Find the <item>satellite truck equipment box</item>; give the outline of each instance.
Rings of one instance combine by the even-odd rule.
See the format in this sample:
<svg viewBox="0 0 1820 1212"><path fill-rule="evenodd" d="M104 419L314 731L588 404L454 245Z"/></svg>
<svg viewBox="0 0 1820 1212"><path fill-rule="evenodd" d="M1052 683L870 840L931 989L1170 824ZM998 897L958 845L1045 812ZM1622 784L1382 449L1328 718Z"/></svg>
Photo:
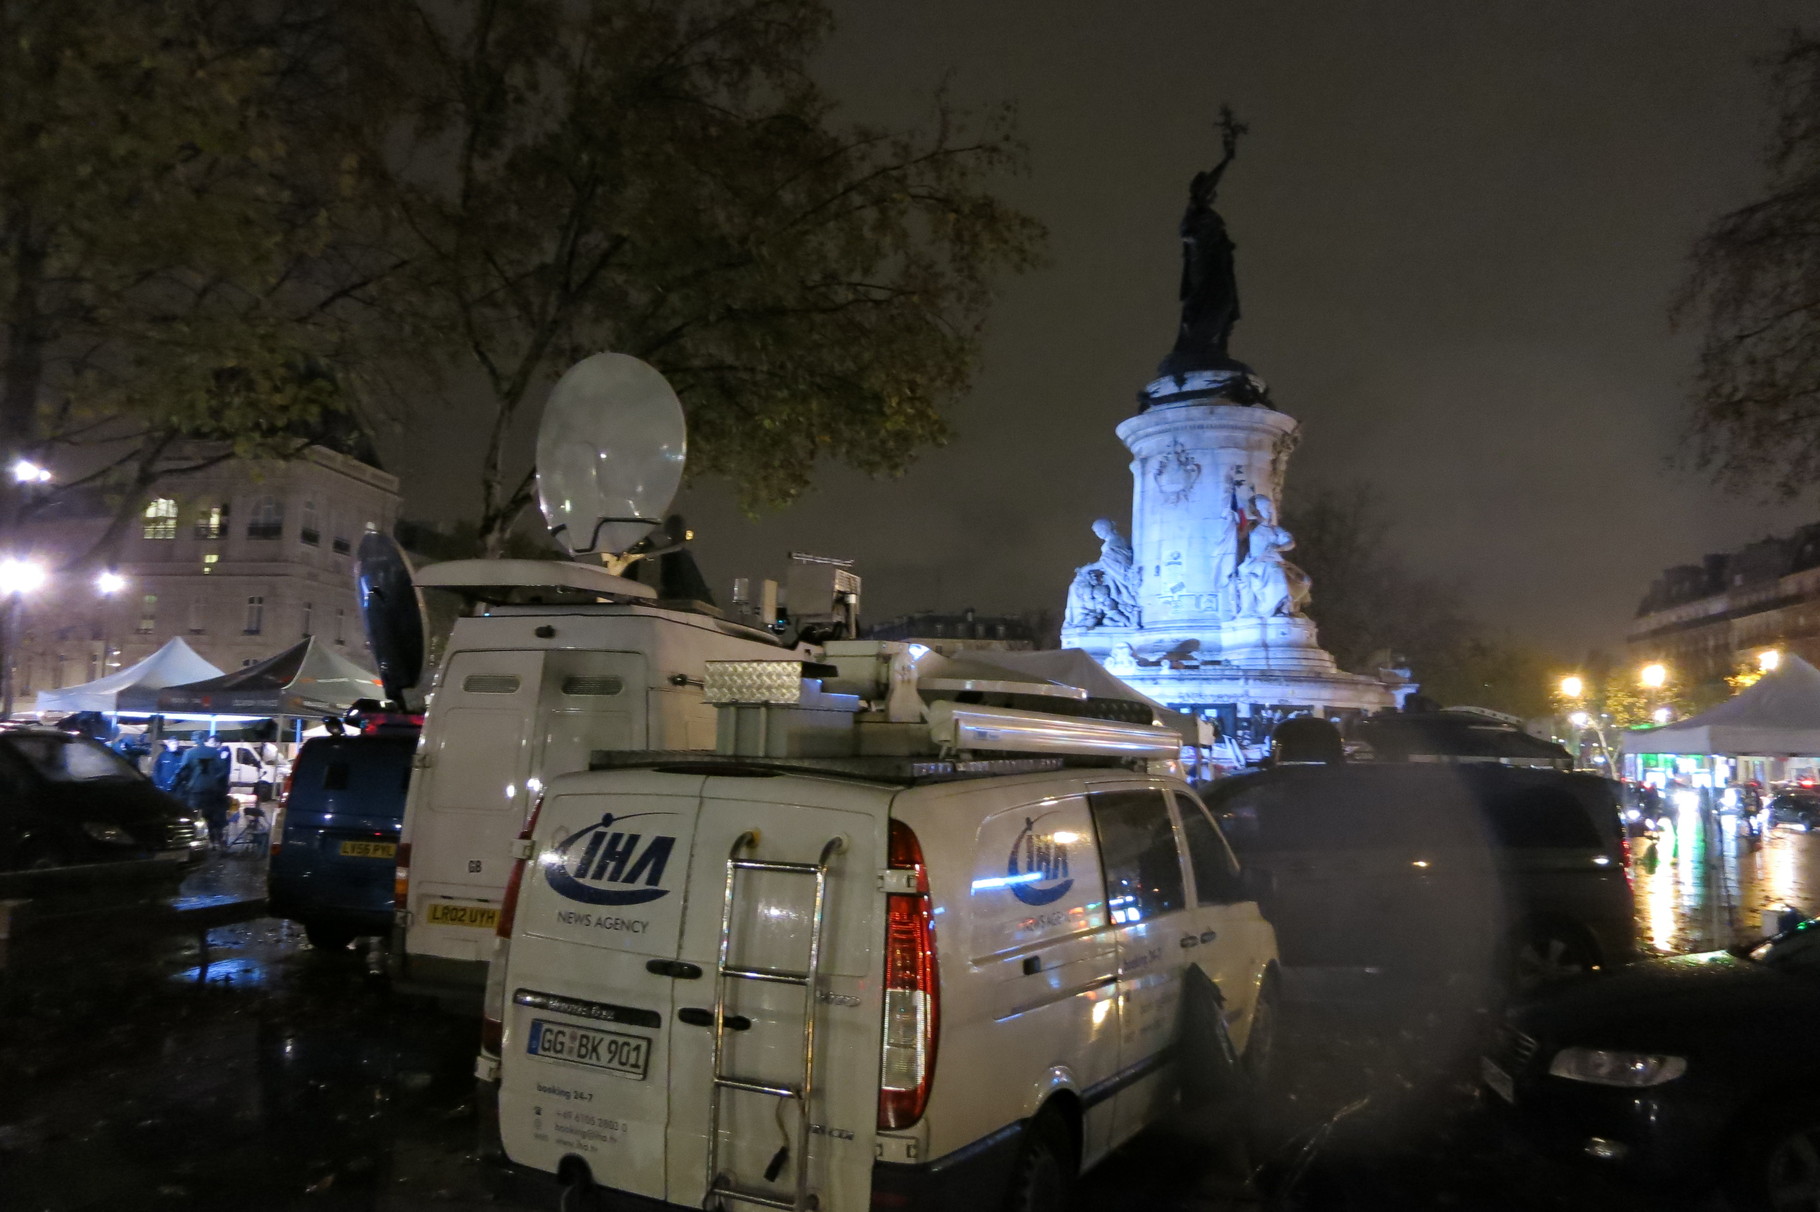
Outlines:
<svg viewBox="0 0 1820 1212"><path fill-rule="evenodd" d="M517 846L490 977L483 1034L501 1055L500 1124L509 1161L560 1181L566 1206L820 1209L1055 1206L1078 1174L1176 1103L1178 1024L1192 967L1217 983L1226 1033L1253 1067L1268 1055L1275 1000L1275 936L1211 817L1175 771L1182 738L1152 723L1147 707L945 659L916 644L837 640L826 645L821 667L783 660L708 662L706 691L720 713L716 754L600 752L590 771L551 778Z"/></svg>
<svg viewBox="0 0 1820 1212"><path fill-rule="evenodd" d="M419 586L452 589L489 604L485 614L457 619L425 720L396 855L394 985L459 1005L478 1006L511 860L509 852L542 785L556 774L585 769L593 752L632 749L708 750L715 744L715 710L702 699L705 661L780 657L786 651L770 634L701 612L658 607L649 588L590 566L562 561L468 560L428 566L416 573ZM545 599L541 604L506 604L525 597Z"/></svg>

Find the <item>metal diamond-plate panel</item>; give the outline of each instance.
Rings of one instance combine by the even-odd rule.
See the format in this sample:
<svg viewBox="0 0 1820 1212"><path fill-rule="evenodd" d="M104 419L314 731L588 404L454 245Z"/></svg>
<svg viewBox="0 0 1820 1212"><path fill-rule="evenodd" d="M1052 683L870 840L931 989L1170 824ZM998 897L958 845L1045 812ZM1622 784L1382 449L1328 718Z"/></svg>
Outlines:
<svg viewBox="0 0 1820 1212"><path fill-rule="evenodd" d="M802 699L802 665L800 661L754 660L706 661L704 698L711 703L770 704L796 704Z"/></svg>

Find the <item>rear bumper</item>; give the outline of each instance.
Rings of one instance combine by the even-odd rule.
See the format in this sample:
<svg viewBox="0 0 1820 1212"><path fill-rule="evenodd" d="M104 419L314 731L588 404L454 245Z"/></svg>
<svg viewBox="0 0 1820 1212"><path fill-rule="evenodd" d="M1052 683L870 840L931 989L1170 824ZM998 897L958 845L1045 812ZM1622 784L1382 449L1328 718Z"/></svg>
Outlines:
<svg viewBox="0 0 1820 1212"><path fill-rule="evenodd" d="M404 936L401 930L395 933L390 966L390 979L394 989L403 994L433 998L451 1012L478 1014L482 1007L488 972L488 961L469 961L406 952L398 942Z"/></svg>
<svg viewBox="0 0 1820 1212"><path fill-rule="evenodd" d="M1028 1121L1020 1121L941 1158L922 1164L874 1162L870 1208L884 1212L900 1209L935 1212L995 1212L1002 1207ZM697 1206L679 1205L602 1186L611 1212L700 1212ZM520 1181L515 1184L521 1193L546 1193L553 1197L562 1189L556 1176L508 1161L505 1167Z"/></svg>

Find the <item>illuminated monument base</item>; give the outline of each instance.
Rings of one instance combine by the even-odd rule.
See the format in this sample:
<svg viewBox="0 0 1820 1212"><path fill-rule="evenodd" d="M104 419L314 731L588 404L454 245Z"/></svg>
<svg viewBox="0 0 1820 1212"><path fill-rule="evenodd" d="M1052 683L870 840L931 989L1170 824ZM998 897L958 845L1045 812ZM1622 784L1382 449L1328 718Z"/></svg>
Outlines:
<svg viewBox="0 0 1820 1212"><path fill-rule="evenodd" d="M1277 520L1286 462L1300 435L1297 421L1262 402L1264 385L1244 369L1165 375L1145 389L1140 410L1116 429L1132 456L1133 493L1131 542L1106 518L1094 524L1102 542L1101 559L1078 570L1069 597L1062 644L1084 649L1125 682L1173 708L1217 721L1224 735L1250 745L1264 742L1277 721L1301 713L1335 717L1392 707L1415 688L1399 670L1368 677L1341 671L1318 642L1314 623L1304 613L1310 590L1308 578L1285 557L1294 540Z"/></svg>

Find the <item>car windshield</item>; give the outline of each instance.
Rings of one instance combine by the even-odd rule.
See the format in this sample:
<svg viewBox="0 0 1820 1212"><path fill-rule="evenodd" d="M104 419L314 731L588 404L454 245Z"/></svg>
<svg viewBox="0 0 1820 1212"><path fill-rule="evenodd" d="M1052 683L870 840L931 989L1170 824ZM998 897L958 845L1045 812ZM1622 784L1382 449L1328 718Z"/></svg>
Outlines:
<svg viewBox="0 0 1820 1212"><path fill-rule="evenodd" d="M1759 945L1749 952L1749 958L1771 967L1806 968L1820 966L1820 918L1811 918Z"/></svg>
<svg viewBox="0 0 1820 1212"><path fill-rule="evenodd" d="M86 739L38 735L16 735L5 738L5 743L40 775L53 782L85 782L103 780L126 780L140 778L138 771L123 759L100 744Z"/></svg>

